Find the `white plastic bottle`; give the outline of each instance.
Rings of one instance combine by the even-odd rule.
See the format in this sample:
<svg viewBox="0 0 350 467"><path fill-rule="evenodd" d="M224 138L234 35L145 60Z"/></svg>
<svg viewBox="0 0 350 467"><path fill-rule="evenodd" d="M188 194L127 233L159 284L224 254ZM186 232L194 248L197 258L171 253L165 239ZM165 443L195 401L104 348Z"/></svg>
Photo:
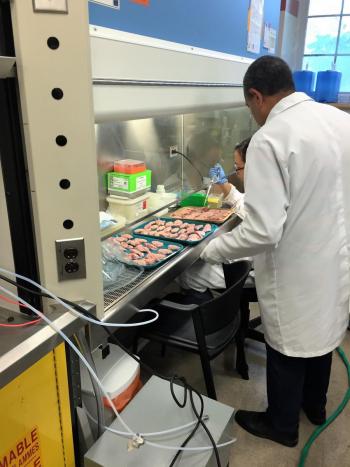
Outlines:
<svg viewBox="0 0 350 467"><path fill-rule="evenodd" d="M156 193L159 193L161 195L166 193L164 185L157 185Z"/></svg>
<svg viewBox="0 0 350 467"><path fill-rule="evenodd" d="M150 193L149 204L149 212L153 211L151 210L156 210L168 204L173 201L176 201L176 194L174 193L166 193L164 185L157 185L156 192L152 193ZM167 211L167 209L164 209L164 215Z"/></svg>

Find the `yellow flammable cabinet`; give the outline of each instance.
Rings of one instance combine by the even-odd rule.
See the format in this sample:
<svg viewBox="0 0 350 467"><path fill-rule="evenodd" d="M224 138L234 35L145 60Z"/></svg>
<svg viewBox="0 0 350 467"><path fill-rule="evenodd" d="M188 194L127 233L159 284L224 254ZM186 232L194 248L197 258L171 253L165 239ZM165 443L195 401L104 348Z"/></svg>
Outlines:
<svg viewBox="0 0 350 467"><path fill-rule="evenodd" d="M61 344L22 373L0 390L0 411L1 415L0 434L0 466L5 467L34 466L32 467L48 466L52 467L75 466L72 434L66 361L64 345Z"/></svg>
<svg viewBox="0 0 350 467"><path fill-rule="evenodd" d="M75 467L75 462L72 427L67 372L66 357L64 344L60 344L0 389L0 467L41 467L45 466L54 467ZM6 365L6 361L13 350L0 357L0 369Z"/></svg>

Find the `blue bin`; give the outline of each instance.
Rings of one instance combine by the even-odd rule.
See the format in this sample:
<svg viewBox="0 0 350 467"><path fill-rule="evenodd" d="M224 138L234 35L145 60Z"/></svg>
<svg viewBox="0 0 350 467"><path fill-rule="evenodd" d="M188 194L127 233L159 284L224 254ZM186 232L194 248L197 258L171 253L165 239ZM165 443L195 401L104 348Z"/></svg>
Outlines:
<svg viewBox="0 0 350 467"><path fill-rule="evenodd" d="M330 70L318 72L316 85L315 96L315 100L319 102L337 102L340 86L342 74L341 72Z"/></svg>
<svg viewBox="0 0 350 467"><path fill-rule="evenodd" d="M315 73L314 72L307 70L304 70L300 71L295 71L293 74L293 78L295 86L296 91L305 93L311 97L315 96L314 95L314 94Z"/></svg>

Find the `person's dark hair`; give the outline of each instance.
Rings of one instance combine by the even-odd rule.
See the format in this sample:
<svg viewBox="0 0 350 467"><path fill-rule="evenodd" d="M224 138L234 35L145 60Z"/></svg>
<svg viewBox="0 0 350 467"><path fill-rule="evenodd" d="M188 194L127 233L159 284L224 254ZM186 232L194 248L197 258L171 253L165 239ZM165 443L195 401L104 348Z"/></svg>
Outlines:
<svg viewBox="0 0 350 467"><path fill-rule="evenodd" d="M268 96L272 96L282 92L295 91L295 88L291 70L286 62L279 57L271 56L262 56L253 62L249 67L244 77L243 82L244 92L245 96L249 96L249 89L253 88L260 92L263 95Z"/></svg>
<svg viewBox="0 0 350 467"><path fill-rule="evenodd" d="M250 137L246 139L235 145L235 151L237 151L239 152L244 163L246 163L246 155L249 144L251 140L251 137Z"/></svg>

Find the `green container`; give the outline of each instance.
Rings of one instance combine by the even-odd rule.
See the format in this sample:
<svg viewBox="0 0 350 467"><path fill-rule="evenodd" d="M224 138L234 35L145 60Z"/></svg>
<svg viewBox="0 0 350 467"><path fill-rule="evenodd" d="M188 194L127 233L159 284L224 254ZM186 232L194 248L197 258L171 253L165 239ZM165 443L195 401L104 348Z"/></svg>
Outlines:
<svg viewBox="0 0 350 467"><path fill-rule="evenodd" d="M142 172L131 174L127 174L115 172L108 173L108 189L111 191L117 191L123 193L132 193L140 191L151 187L151 178L152 170L147 170Z"/></svg>
<svg viewBox="0 0 350 467"><path fill-rule="evenodd" d="M182 207L193 206L199 207L203 207L208 204L206 203L205 202L206 195L202 193L194 193L180 201L179 205Z"/></svg>

